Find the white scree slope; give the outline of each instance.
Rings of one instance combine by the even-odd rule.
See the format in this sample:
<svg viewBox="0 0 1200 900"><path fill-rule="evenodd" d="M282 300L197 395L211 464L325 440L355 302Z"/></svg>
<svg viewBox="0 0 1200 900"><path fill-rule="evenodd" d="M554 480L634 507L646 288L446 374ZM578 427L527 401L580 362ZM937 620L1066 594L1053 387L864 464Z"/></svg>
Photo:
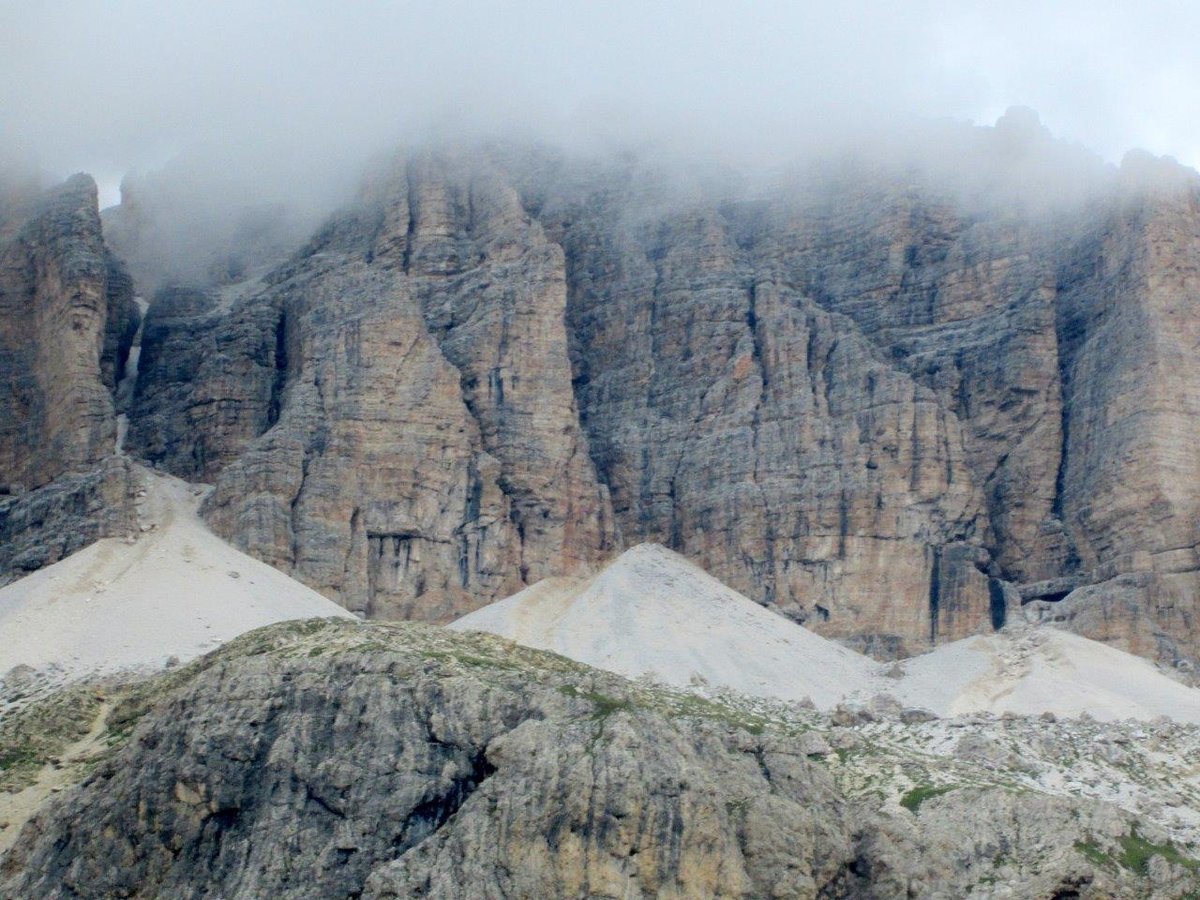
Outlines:
<svg viewBox="0 0 1200 900"><path fill-rule="evenodd" d="M944 716L980 712L1030 714L1051 712L1067 718L1086 713L1099 720L1150 719L1165 715L1179 722L1200 723L1200 691L1168 676L1147 660L1085 637L1051 627L1026 627L1007 632L962 639L904 662L905 675L892 691L907 704L924 706Z"/></svg>
<svg viewBox="0 0 1200 900"><path fill-rule="evenodd" d="M457 620L450 628L493 632L534 648L544 649L632 678L647 674L669 685L687 687L699 679L712 688L728 688L745 694L794 700L810 697L819 708L831 708L850 693L869 692L877 685L875 662L792 623L722 584L693 563L657 544L643 544L630 549L590 579L548 579Z"/></svg>
<svg viewBox="0 0 1200 900"><path fill-rule="evenodd" d="M1019 627L996 634L962 639L903 662L901 678L885 677L885 667L765 609L713 578L688 560L660 546L645 544L632 548L589 579L548 579L457 620L450 628L489 632L633 678L646 674L667 685L730 689L749 695L792 701L808 697L821 709L879 694L892 694L905 705L928 709L942 716L983 712L1034 715L1047 711L1068 717L1086 712L1099 720L1150 719L1163 714L1179 721L1200 723L1200 691L1174 680L1146 660L1080 636L1050 628Z"/></svg>
<svg viewBox="0 0 1200 900"><path fill-rule="evenodd" d="M145 530L134 542L104 538L67 558L0 589L0 678L17 665L26 665L63 682L77 677L161 668L171 656L185 662L253 628L289 619L352 615L333 602L277 570L234 549L210 531L196 513L200 498L191 485L166 475L141 468L145 496L139 499L139 517Z"/></svg>

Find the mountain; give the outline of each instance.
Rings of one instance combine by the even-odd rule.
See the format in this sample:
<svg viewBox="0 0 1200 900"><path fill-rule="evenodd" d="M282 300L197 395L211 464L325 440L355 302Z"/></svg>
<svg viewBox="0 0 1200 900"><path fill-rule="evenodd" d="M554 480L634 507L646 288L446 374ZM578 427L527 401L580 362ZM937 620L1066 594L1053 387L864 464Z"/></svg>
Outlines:
<svg viewBox="0 0 1200 900"><path fill-rule="evenodd" d="M923 161L891 151L857 155L759 179L630 156L599 158L516 145L424 148L377 166L356 199L284 259L285 236L267 222L246 245L255 271L191 269L192 284L166 284L150 298L129 410L128 453L186 480L215 484L201 514L220 536L352 610L372 618L447 621L549 577L586 577L629 546L656 541L684 555L735 589L822 634L884 659L907 656L1036 614L1123 649L1183 668L1200 660L1198 527L1200 286L1200 178L1171 162L1133 154L1117 170L1052 139L1029 113L1011 113L991 128L945 127ZM9 479L33 490L0 511L5 571L16 576L129 523L127 466L98 487L95 467L115 430L104 393L129 350L127 303L87 320L88 373L47 432L32 412L10 416ZM9 277L5 303L43 325L12 332L6 370L52 385L73 332L53 312L70 292ZM155 197L152 179L107 219L152 282L167 278L171 265L148 268L140 210L162 222L186 190ZM92 195L72 181L73 227L89 237L89 296L105 294ZM43 273L49 249L33 228L8 246L9 272ZM76 517L67 528L42 528L48 506ZM196 248L196 259L222 258L234 239L226 228L212 253ZM44 438L64 452L36 453Z"/></svg>
<svg viewBox="0 0 1200 900"><path fill-rule="evenodd" d="M655 540L683 553L749 597L878 656L904 655L999 626L1023 603L1051 603L1082 588L1088 607L1065 606L1081 630L1171 663L1196 657L1196 484L1194 352L1200 246L1196 176L1165 163L1131 158L1119 172L1100 172L1084 197L1044 209L997 191L984 198L922 176L858 164L798 176L774 193L709 182L681 187L658 167L499 149L416 152L382 171L290 261L243 292L166 293L151 306L130 436L132 450L183 477L217 483L204 515L222 535L369 617L447 619L549 576L583 575L624 547ZM1000 179L1018 174L1057 145L1000 128L983 131L967 162Z"/></svg>
<svg viewBox="0 0 1200 900"><path fill-rule="evenodd" d="M94 465L110 454L116 437L113 396L139 318L129 277L103 242L95 184L89 176L79 175L23 204L5 205L6 222L0 224L0 373L9 389L0 394L0 483L36 489L69 471Z"/></svg>
<svg viewBox="0 0 1200 900"><path fill-rule="evenodd" d="M114 457L117 429L114 397L138 326L139 314L128 273L104 243L94 181L81 174L54 188L42 189L36 180L10 176L0 184L0 580L0 584L59 559L101 537L128 533L134 525L129 464Z"/></svg>

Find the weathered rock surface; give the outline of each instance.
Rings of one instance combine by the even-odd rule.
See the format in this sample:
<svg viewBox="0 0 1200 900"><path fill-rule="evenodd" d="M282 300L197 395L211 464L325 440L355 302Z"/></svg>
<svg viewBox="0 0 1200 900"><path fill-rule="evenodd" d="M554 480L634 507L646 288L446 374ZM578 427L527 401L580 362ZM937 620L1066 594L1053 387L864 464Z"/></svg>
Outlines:
<svg viewBox="0 0 1200 900"><path fill-rule="evenodd" d="M1085 595L1105 608L1104 618L1116 617L1103 630L1145 653L1152 645L1165 661L1196 660L1200 653L1200 451L1196 438L1200 410L1200 178L1176 165L1131 154L1122 166L1118 197L1108 215L1080 239L1061 277L1059 331L1063 357L1066 438L1060 503L1082 567L1097 584ZM1134 617L1121 615L1121 602L1137 586ZM1095 612L1075 621L1084 624Z"/></svg>
<svg viewBox="0 0 1200 900"><path fill-rule="evenodd" d="M867 897L958 896L1000 881L1018 897L1180 896L1195 886L1191 861L1151 826L1145 826L1146 865L1133 870L1111 857L1135 834L1131 816L1105 803L990 787L934 791L907 810L877 810L878 800L847 800L827 764L810 759L778 728L738 722L739 710L633 684L490 637L457 635L429 627L302 623L252 633L187 669L141 688L108 717L114 735L135 728L125 747L99 765L83 784L54 798L25 828L0 866L1 889L10 896L437 897Z"/></svg>
<svg viewBox="0 0 1200 900"><path fill-rule="evenodd" d="M0 394L0 482L35 489L65 473L90 468L114 451L116 427L111 393L121 375L139 318L128 277L102 241L95 182L81 174L22 206L23 214L5 226L8 235L0 246L0 378L7 386Z"/></svg>
<svg viewBox="0 0 1200 900"><path fill-rule="evenodd" d="M133 530L134 517L128 463L115 458L116 422L112 393L122 375L139 318L128 274L102 242L95 184L82 174L48 191L17 183L0 188L0 388L0 583L55 561L102 536L125 536Z"/></svg>
<svg viewBox="0 0 1200 900"><path fill-rule="evenodd" d="M245 317L223 321L223 334L218 340L212 327L222 316L222 298L219 290L174 286L161 289L154 297L143 323L137 380L132 401L137 414L131 419L127 442L130 452L153 460L173 472L185 472L193 480L207 481L272 425L271 416L278 414L279 371L274 357L285 353L281 334L277 336L278 310L266 304L245 311ZM199 378L202 365L212 376Z"/></svg>
<svg viewBox="0 0 1200 900"><path fill-rule="evenodd" d="M986 628L990 599L987 576L976 569L988 559L976 544L987 524L979 489L970 479L961 424L933 391L893 364L850 318L821 304L804 283L763 256L761 234L771 237L770 210L753 203L726 211L706 205L671 213L649 223L629 222L628 208L636 208L638 184L631 181L581 201L558 215L584 223L563 232L573 293L569 310L579 403L598 469L613 498L614 513L625 538L664 541L742 592L779 606L816 629L886 655Z"/></svg>
<svg viewBox="0 0 1200 900"><path fill-rule="evenodd" d="M879 656L897 656L1002 625L1026 598L1016 586L1067 579L1087 586L1138 573L1141 620L1084 632L1173 663L1199 656L1196 446L1200 276L1200 187L1193 172L1136 157L1115 174L1086 158L1066 160L1087 184L1067 201L1038 203L1038 166L1065 153L1026 116L973 133L963 157L981 171L966 187L913 172L849 163L761 194L722 185L683 190L650 166L575 162L513 150L420 154L377 175L352 210L332 220L302 253L264 280L181 301L167 297L147 325L149 363L133 413L133 448L183 477L216 479L209 520L233 542L356 609L378 617L444 618L505 595L544 576L573 573L640 541L661 541L752 598Z"/></svg>
<svg viewBox="0 0 1200 900"><path fill-rule="evenodd" d="M190 478L219 477L208 515L215 527L238 545L370 616L445 619L548 575L571 572L606 555L615 544L607 493L597 481L575 409L563 314L566 298L561 249L547 240L510 187L487 175L449 176L430 160L412 165L399 184L378 185L356 212L329 225L296 263L277 272L262 291L213 316L197 294L169 295L161 316L152 306L143 343L143 370L131 433L131 449Z"/></svg>
<svg viewBox="0 0 1200 900"><path fill-rule="evenodd" d="M67 474L46 485L29 492L0 495L0 586L57 561L104 537L126 537L137 532L137 519L134 494L136 482L128 459L111 456L88 471Z"/></svg>

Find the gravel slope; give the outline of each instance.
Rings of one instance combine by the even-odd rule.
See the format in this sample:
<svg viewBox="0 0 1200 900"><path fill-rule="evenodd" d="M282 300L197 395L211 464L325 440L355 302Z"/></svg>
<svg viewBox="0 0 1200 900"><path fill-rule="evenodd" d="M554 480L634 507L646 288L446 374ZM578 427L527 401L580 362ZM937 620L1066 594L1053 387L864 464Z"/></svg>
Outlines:
<svg viewBox="0 0 1200 900"><path fill-rule="evenodd" d="M286 575L234 549L207 529L196 513L204 489L144 468L138 502L142 532L136 540L104 539L63 560L0 590L0 674L9 673L4 681L29 680L30 672L12 673L14 666L29 666L43 683L58 683L79 677L160 668L172 657L189 660L248 630L287 619L351 615L347 611Z"/></svg>
<svg viewBox="0 0 1200 900"><path fill-rule="evenodd" d="M884 675L890 669L777 615L717 581L689 561L659 545L645 544L632 548L590 579L549 579L455 621L450 628L490 632L632 678L646 675L671 686L734 690L747 695L794 701L808 697L821 709L860 702L878 694L890 694L907 706L926 708L942 716L982 712L1077 716L1085 712L1099 720L1151 719L1164 714L1182 722L1200 723L1200 690L1182 684L1146 660L1101 643L1052 628L1017 626L997 634L965 638L903 662L901 678Z"/></svg>

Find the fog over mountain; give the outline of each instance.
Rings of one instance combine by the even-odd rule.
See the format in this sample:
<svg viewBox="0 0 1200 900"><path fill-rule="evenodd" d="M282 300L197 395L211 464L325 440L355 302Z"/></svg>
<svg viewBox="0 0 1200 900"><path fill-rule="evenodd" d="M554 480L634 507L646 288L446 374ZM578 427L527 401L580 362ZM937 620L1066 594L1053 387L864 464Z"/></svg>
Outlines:
<svg viewBox="0 0 1200 900"><path fill-rule="evenodd" d="M636 148L758 168L851 142L862 145L906 122L944 118L990 124L1011 104L1035 107L1055 135L1087 146L1112 163L1132 146L1174 155L1189 165L1200 161L1200 65L1191 42L1200 27L1200 9L1189 3L1099 4L1070 0L1047 9L1032 2L784 3L489 2L368 4L251 2L228 3L72 2L23 3L6 0L0 7L6 40L0 58L0 133L5 152L58 178L82 169L97 177L103 206L117 201L118 182L129 172L153 171L183 153L208 193L244 199L249 185L258 200L330 207L348 192L364 159L402 143L515 134L587 149Z"/></svg>

